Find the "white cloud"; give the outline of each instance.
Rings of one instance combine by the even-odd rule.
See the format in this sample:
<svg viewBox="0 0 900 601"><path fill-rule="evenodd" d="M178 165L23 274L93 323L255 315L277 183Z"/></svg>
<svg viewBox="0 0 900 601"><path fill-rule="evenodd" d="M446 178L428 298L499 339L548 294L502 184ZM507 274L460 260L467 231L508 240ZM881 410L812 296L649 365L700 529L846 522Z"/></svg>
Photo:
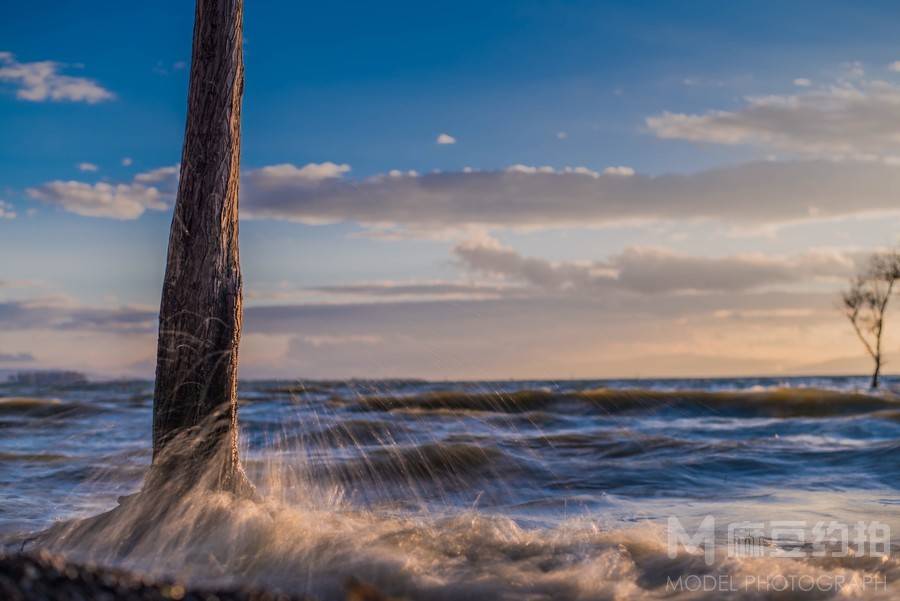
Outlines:
<svg viewBox="0 0 900 601"><path fill-rule="evenodd" d="M111 184L103 181L93 184L75 181L51 181L36 187L29 188L25 191L32 199L59 207L69 212L84 216L127 220L139 218L146 210L166 210L173 202L177 184L178 166L170 166L136 174L131 183Z"/></svg>
<svg viewBox="0 0 900 601"><path fill-rule="evenodd" d="M7 81L17 86L16 97L22 100L39 102L48 101L62 101L85 102L91 104L114 99L115 95L91 79L59 74L60 69L65 65L52 61L45 61L22 63L17 61L12 53L2 52L0 56L0 81Z"/></svg>
<svg viewBox="0 0 900 601"><path fill-rule="evenodd" d="M810 79L804 78L795 78L793 81L794 85L798 86L799 87L808 87L812 85L812 83Z"/></svg>
<svg viewBox="0 0 900 601"><path fill-rule="evenodd" d="M891 71L896 72L900 72L900 60L892 62L888 65L888 69Z"/></svg>
<svg viewBox="0 0 900 601"><path fill-rule="evenodd" d="M164 182L171 182L176 181L178 176L180 167L177 165L158 168L145 172L139 173L134 176L134 181L139 183L148 184L154 184Z"/></svg>
<svg viewBox="0 0 900 601"><path fill-rule="evenodd" d="M803 156L833 159L896 160L900 153L900 87L885 81L843 80L831 86L795 94L748 97L744 106L733 111L715 110L701 114L665 113L645 119L647 127L660 138L674 139L730 145L747 145L790 152ZM849 70L852 77L860 76L858 67Z"/></svg>
<svg viewBox="0 0 900 601"><path fill-rule="evenodd" d="M510 173L533 174L539 173L550 174L555 173L555 169L550 166L543 166L539 167L520 164L513 164L506 168L506 172Z"/></svg>
<svg viewBox="0 0 900 601"><path fill-rule="evenodd" d="M557 132L556 137L561 140L567 139L568 135L568 133L564 131L561 131Z"/></svg>
<svg viewBox="0 0 900 601"><path fill-rule="evenodd" d="M402 171L396 169L392 169L387 173L388 177L416 177L419 175L417 171L413 170Z"/></svg>
<svg viewBox="0 0 900 601"><path fill-rule="evenodd" d="M468 170L422 174L396 170L362 179L345 178L351 166L328 162L303 165L280 164L243 172L241 184L241 212L243 218L288 220L309 224L355 222L381 238L420 236L450 239L494 228L535 229L604 226L653 221L713 220L751 230L794 222L900 211L895 191L900 189L900 167L877 162L773 161L737 165L690 174L645 176L621 165L598 172L583 166L558 168L517 164L501 171ZM61 181L49 182L27 190L31 197L83 215L134 219L148 209L160 210L172 205L177 188L178 166L170 166L136 174L131 182L94 184Z"/></svg>
<svg viewBox="0 0 900 601"><path fill-rule="evenodd" d="M133 163L133 159L129 157L124 157L120 160L122 165L127 167L132 165Z"/></svg>
<svg viewBox="0 0 900 601"><path fill-rule="evenodd" d="M627 177L635 175L635 171L633 168L626 166L611 166L603 169L603 174L610 175L624 176Z"/></svg>
<svg viewBox="0 0 900 601"><path fill-rule="evenodd" d="M77 167L80 171L87 172L95 172L99 169L97 165L92 163L86 162L82 162L77 165Z"/></svg>
<svg viewBox="0 0 900 601"><path fill-rule="evenodd" d="M436 139L436 143L440 145L451 145L457 142L456 138L450 135L445 133L440 133Z"/></svg>
<svg viewBox="0 0 900 601"><path fill-rule="evenodd" d="M342 177L317 178L287 177L309 167L282 166L276 171L264 168L245 173L242 185L241 211L245 217L291 220L310 224L355 222L381 234L432 235L469 228L543 228L600 226L631 221L712 219L748 227L884 211L898 211L897 191L900 187L900 168L879 163L753 162L752 163L682 175L649 176L636 174L623 178L624 172L600 174L586 168L562 168L514 165L504 170L432 173L411 177L398 174L355 180Z"/></svg>
<svg viewBox="0 0 900 601"><path fill-rule="evenodd" d="M303 185L312 184L326 180L339 178L344 174L350 171L350 166L346 164L338 164L330 162L310 163L300 168L288 163L269 166L250 172L251 178L259 185L264 187L271 186Z"/></svg>
<svg viewBox="0 0 900 601"><path fill-rule="evenodd" d="M156 188L137 184L110 184L103 182L92 184L74 181L52 181L35 188L30 188L26 191L30 197L45 203L59 206L67 211L85 216L109 218L123 220L137 219L147 209L164 210L168 205L163 196Z"/></svg>
<svg viewBox="0 0 900 601"><path fill-rule="evenodd" d="M13 205L0 199L0 219L5 219L9 220L14 219L18 216Z"/></svg>

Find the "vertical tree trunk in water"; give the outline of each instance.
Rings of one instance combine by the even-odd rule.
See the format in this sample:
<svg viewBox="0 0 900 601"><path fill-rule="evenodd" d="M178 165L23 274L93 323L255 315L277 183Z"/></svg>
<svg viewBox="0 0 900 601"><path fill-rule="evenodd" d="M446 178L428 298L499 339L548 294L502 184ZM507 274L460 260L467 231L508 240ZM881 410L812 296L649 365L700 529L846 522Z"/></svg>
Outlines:
<svg viewBox="0 0 900 601"><path fill-rule="evenodd" d="M153 464L172 467L170 452L177 456L174 469L195 469L213 457L224 457L219 485L231 489L242 478L237 449L237 404L236 391L239 342L242 324L242 289L238 243L238 203L241 103L243 88L242 33L243 0L197 0L196 5L187 117L177 198L171 227L161 304L153 417ZM178 453L182 438L190 442L191 452ZM166 448L178 436L179 444Z"/></svg>
<svg viewBox="0 0 900 601"><path fill-rule="evenodd" d="M880 356L875 358L875 367L872 378L871 383L871 388L876 389L879 385L879 381L881 364L881 360Z"/></svg>

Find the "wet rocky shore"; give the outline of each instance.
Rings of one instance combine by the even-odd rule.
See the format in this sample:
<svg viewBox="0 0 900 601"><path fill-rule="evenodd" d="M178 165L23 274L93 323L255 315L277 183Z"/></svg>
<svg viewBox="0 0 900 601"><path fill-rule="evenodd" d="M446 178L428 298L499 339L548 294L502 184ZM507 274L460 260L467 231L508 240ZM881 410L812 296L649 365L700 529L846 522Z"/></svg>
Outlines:
<svg viewBox="0 0 900 601"><path fill-rule="evenodd" d="M44 552L29 554L0 555L0 599L7 601L312 601L308 598L267 591L234 589L230 590L194 589L174 581L151 580L125 570L72 563L59 556ZM387 600L374 589L363 583L352 581L347 583L347 601L377 601Z"/></svg>

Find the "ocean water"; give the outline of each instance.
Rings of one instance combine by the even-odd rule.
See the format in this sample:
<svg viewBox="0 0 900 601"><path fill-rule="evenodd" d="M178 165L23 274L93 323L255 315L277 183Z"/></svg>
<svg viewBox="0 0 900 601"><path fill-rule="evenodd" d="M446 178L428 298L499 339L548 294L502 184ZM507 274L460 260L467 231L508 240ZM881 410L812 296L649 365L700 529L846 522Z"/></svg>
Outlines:
<svg viewBox="0 0 900 601"><path fill-rule="evenodd" d="M368 381L252 381L240 386L241 441L245 466L260 493L258 501L236 500L225 494L193 493L156 525L133 535L145 511L129 511L113 525L52 540L49 544L70 557L198 583L258 586L340 600L348 577L372 583L389 594L412 599L544 599L897 598L900 589L900 380L887 378L884 391L871 395L865 378L840 378L483 382ZM116 506L118 498L138 490L150 459L152 382L102 382L55 388L0 384L0 537L9 546L60 521L92 516ZM713 522L713 556L707 559L703 548L669 547L674 518L689 536ZM841 534L821 539L821 528L850 533L846 548Z"/></svg>

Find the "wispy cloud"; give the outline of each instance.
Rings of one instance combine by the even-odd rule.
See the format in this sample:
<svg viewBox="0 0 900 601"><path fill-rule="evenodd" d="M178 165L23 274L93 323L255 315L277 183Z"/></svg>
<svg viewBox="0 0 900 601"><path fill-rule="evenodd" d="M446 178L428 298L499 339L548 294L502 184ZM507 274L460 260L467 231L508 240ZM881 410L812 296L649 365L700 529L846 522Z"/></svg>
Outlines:
<svg viewBox="0 0 900 601"><path fill-rule="evenodd" d="M900 87L890 82L858 79L864 75L861 67L852 67L849 76L829 86L813 88L798 94L778 94L749 97L743 106L735 110L713 110L700 114L665 112L646 119L647 128L661 138L729 145L747 145L793 153L807 157L834 159L851 159L900 161ZM793 82L799 86L809 86L811 81L799 78Z"/></svg>
<svg viewBox="0 0 900 601"><path fill-rule="evenodd" d="M4 219L9 220L17 218L17 213L14 206L11 204L0 199L0 219Z"/></svg>
<svg viewBox="0 0 900 601"><path fill-rule="evenodd" d="M82 162L77 165L78 169L83 172L95 172L99 169L97 165L92 163L86 162Z"/></svg>
<svg viewBox="0 0 900 601"><path fill-rule="evenodd" d="M437 136L436 141L437 145L451 145L456 143L457 141L455 137L450 135L446 133L442 133Z"/></svg>
<svg viewBox="0 0 900 601"><path fill-rule="evenodd" d="M156 327L156 312L142 307L127 306L112 308L80 305L69 298L36 298L20 301L0 301L0 323L5 331L42 329L51 330L101 331L130 333L137 332L145 333L154 331Z"/></svg>
<svg viewBox="0 0 900 601"><path fill-rule="evenodd" d="M505 297L513 291L507 285L449 282L375 282L369 283L348 284L316 287L307 289L314 292L362 301L377 302L387 299L394 301L406 299L425 300L478 300Z"/></svg>
<svg viewBox="0 0 900 601"><path fill-rule="evenodd" d="M115 95L92 79L61 74L60 70L66 66L54 61L22 62L17 61L11 52L0 52L0 81L10 82L17 88L16 95L21 100L37 102L50 101L61 101L84 102L91 104L114 99Z"/></svg>
<svg viewBox="0 0 900 601"><path fill-rule="evenodd" d="M818 278L845 278L852 273L859 259L855 256L835 253L813 252L791 257L773 257L761 255L743 255L720 257L689 256L664 249L635 247L629 248L605 261L579 262L552 262L544 259L525 256L492 240L457 245L453 252L464 267L472 271L528 284L539 289L580 294L620 291L648 294L737 292L809 281Z"/></svg>
<svg viewBox="0 0 900 601"><path fill-rule="evenodd" d="M19 363L32 362L36 359L33 354L24 352L16 353L0 352L0 363Z"/></svg>

